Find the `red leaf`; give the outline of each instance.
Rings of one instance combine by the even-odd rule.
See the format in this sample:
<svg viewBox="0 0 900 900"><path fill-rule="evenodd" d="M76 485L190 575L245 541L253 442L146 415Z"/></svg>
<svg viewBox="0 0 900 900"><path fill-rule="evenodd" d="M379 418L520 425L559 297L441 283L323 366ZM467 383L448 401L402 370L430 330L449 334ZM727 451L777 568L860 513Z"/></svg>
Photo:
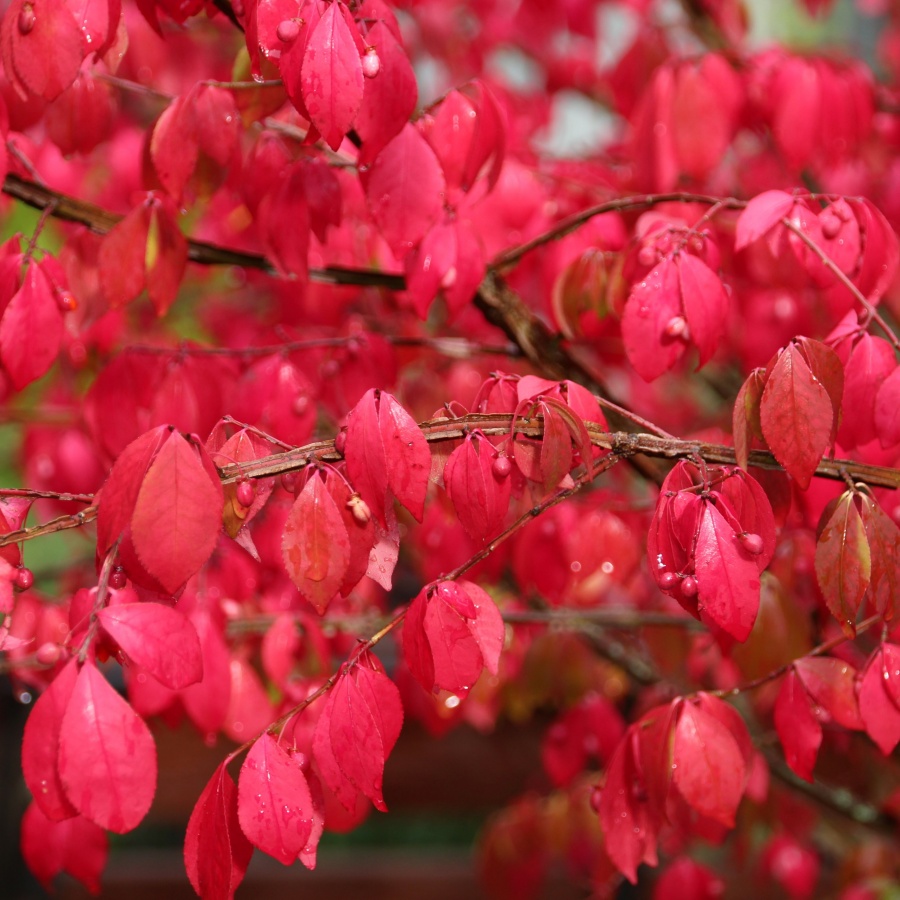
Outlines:
<svg viewBox="0 0 900 900"><path fill-rule="evenodd" d="M76 78L86 51L84 38L78 25L64 0L13 0L4 15L0 37L4 68L7 76L21 94L25 91L49 101L60 95ZM25 20L31 25L27 29L20 26Z"/></svg>
<svg viewBox="0 0 900 900"><path fill-rule="evenodd" d="M881 444L885 448L893 446L900 442L900 367L896 367L885 379L877 391L874 410L874 421L876 434Z"/></svg>
<svg viewBox="0 0 900 900"><path fill-rule="evenodd" d="M33 261L28 264L22 284L6 307L0 320L0 358L15 388L20 390L47 372L55 360L59 351L63 330L62 314L49 281L39 265Z"/></svg>
<svg viewBox="0 0 900 900"><path fill-rule="evenodd" d="M555 489L571 470L573 462L572 444L566 422L558 410L552 408L548 402L541 402L540 407L543 416L544 434L541 442L540 463L540 474L543 487L546 492Z"/></svg>
<svg viewBox="0 0 900 900"><path fill-rule="evenodd" d="M190 616L199 638L202 656L202 680L185 688L181 696L186 712L205 737L212 735L221 728L228 713L231 681L229 652L221 628L206 609L195 608Z"/></svg>
<svg viewBox="0 0 900 900"><path fill-rule="evenodd" d="M844 380L841 406L843 419L837 436L842 448L849 450L874 440L876 436L875 407L877 391L896 367L895 351L886 340L866 334L855 343L844 367Z"/></svg>
<svg viewBox="0 0 900 900"><path fill-rule="evenodd" d="M334 150L338 149L345 135L350 129L363 99L364 81L360 56L357 45L358 35L354 37L355 24L343 2L333 2L326 10L310 35L304 53L301 82L303 101L312 121L328 145Z"/></svg>
<svg viewBox="0 0 900 900"><path fill-rule="evenodd" d="M162 113L154 126L150 141L149 154L160 183L176 203L180 203L187 183L196 168L199 151L190 95L177 97Z"/></svg>
<svg viewBox="0 0 900 900"><path fill-rule="evenodd" d="M736 233L735 249L740 250L763 235L782 220L791 210L795 201L794 196L778 190L770 190L762 193L751 199L738 218Z"/></svg>
<svg viewBox="0 0 900 900"><path fill-rule="evenodd" d="M435 686L435 665L428 635L425 630L425 614L428 607L428 599L424 588L410 604L403 625L403 652L406 663L410 671L425 691L431 693Z"/></svg>
<svg viewBox="0 0 900 900"><path fill-rule="evenodd" d="M158 315L163 316L176 298L186 266L188 255L188 245L177 224L176 212L170 198L156 197L150 206L150 217L144 259L146 270L148 296Z"/></svg>
<svg viewBox="0 0 900 900"><path fill-rule="evenodd" d="M833 443L837 435L845 383L844 368L837 353L828 345L816 340L801 336L796 341L809 368L814 379L819 381L827 392L834 411L834 418L829 443Z"/></svg>
<svg viewBox="0 0 900 900"><path fill-rule="evenodd" d="M819 656L801 658L794 663L794 670L810 697L837 723L848 729L861 729L863 725L860 719L858 705L855 693L857 673L854 668L842 660L836 658Z"/></svg>
<svg viewBox="0 0 900 900"><path fill-rule="evenodd" d="M174 430L156 456L143 481L136 501L131 523L134 546L143 565L172 594L198 571L211 555L216 543L221 522L223 494L220 482L212 480L201 459L207 454L204 449L191 444Z"/></svg>
<svg viewBox="0 0 900 900"><path fill-rule="evenodd" d="M505 639L505 626L500 613L491 597L484 590L474 583L464 580L457 583L459 587L473 603L475 611L474 618L468 619L468 626L482 654L485 667L494 675L498 674L499 660Z"/></svg>
<svg viewBox="0 0 900 900"><path fill-rule="evenodd" d="M490 441L478 433L473 433L450 455L444 470L444 483L459 518L467 533L477 542L483 542L499 533L509 506L511 488L509 476L499 477L494 473L493 466L497 453Z"/></svg>
<svg viewBox="0 0 900 900"><path fill-rule="evenodd" d="M26 810L21 825L21 852L28 868L47 890L52 892L51 882L60 872L67 872L93 894L100 894L100 878L108 858L108 839L103 829L84 818L79 816L59 822L46 818L37 803L33 801Z"/></svg>
<svg viewBox="0 0 900 900"><path fill-rule="evenodd" d="M878 648L873 654L858 684L858 697L860 714L867 733L885 756L891 754L900 740L900 710L887 690L882 649Z"/></svg>
<svg viewBox="0 0 900 900"><path fill-rule="evenodd" d="M238 784L238 814L241 828L252 844L285 865L289 865L297 859L308 843L312 827L313 805L309 787L297 759L289 755L270 734L264 733L252 746L242 766Z"/></svg>
<svg viewBox="0 0 900 900"><path fill-rule="evenodd" d="M300 163L294 165L279 178L273 190L264 197L260 203L256 214L264 247L278 270L284 277L295 276L303 281L308 278L309 226L309 212L304 184L306 176Z"/></svg>
<svg viewBox="0 0 900 900"><path fill-rule="evenodd" d="M385 511L387 526L383 527L377 520L373 519L375 538L375 542L369 553L368 563L365 574L386 590L391 590L393 573L399 558L399 526L392 507L388 506Z"/></svg>
<svg viewBox="0 0 900 900"><path fill-rule="evenodd" d="M363 181L369 208L376 223L397 258L401 258L420 241L442 212L445 187L444 177L434 152L414 126L408 123L381 151Z"/></svg>
<svg viewBox="0 0 900 900"><path fill-rule="evenodd" d="M881 645L882 661L884 676L884 686L887 693L896 706L900 709L900 649L898 645L885 642Z"/></svg>
<svg viewBox="0 0 900 900"><path fill-rule="evenodd" d="M162 684L174 690L179 690L200 681L203 676L201 649L196 630L190 620L179 610L159 603L143 602L139 603L122 603L102 609L98 617L103 627L129 658L146 670Z"/></svg>
<svg viewBox="0 0 900 900"><path fill-rule="evenodd" d="M25 782L42 814L51 820L63 820L77 815L77 811L66 796L59 774L58 759L62 721L72 693L78 672L74 658L63 668L37 700L29 715L25 725L22 743L22 771Z"/></svg>
<svg viewBox="0 0 900 900"><path fill-rule="evenodd" d="M112 306L121 306L138 297L146 286L146 261L147 241L150 224L150 206L145 199L132 209L105 235L100 244L98 263L99 282L106 300Z"/></svg>
<svg viewBox="0 0 900 900"><path fill-rule="evenodd" d="M226 768L227 759L221 763L204 789L193 810L188 823L184 846L184 861L189 880L197 894L205 900L230 900L244 876L253 852L253 847L241 831L238 816L238 792Z"/></svg>
<svg viewBox="0 0 900 900"><path fill-rule="evenodd" d="M468 624L468 617L460 611L461 604L473 603L468 596L459 597L460 589L454 582L441 582L429 599L424 617L424 628L434 660L434 679L437 687L452 693L465 695L477 681L484 667L484 658Z"/></svg>
<svg viewBox="0 0 900 900"><path fill-rule="evenodd" d="M316 734L327 731L330 747L340 771L347 780L372 801L378 810L387 811L381 791L384 765L396 741L402 724L402 706L398 689L383 672L375 671L361 664L344 668L333 690L333 703L323 711L316 728Z"/></svg>
<svg viewBox="0 0 900 900"><path fill-rule="evenodd" d="M622 334L628 359L639 375L646 381L652 381L671 368L684 353L687 345L681 334L671 335L670 323L683 316L677 267L668 256L640 282L634 285L629 295L622 319Z"/></svg>
<svg viewBox="0 0 900 900"><path fill-rule="evenodd" d="M605 849L613 863L633 885L637 880L636 868L643 862L653 866L657 865L656 841L660 823L658 814L651 808L641 775L642 767L636 759L634 731L630 729L614 754L608 766L599 806L599 818L604 834Z"/></svg>
<svg viewBox="0 0 900 900"><path fill-rule="evenodd" d="M875 500L864 494L860 494L861 514L868 545L870 565L869 595L877 612L888 621L893 619L900 596L900 569L897 564L900 554L900 530L894 520L884 512Z"/></svg>
<svg viewBox="0 0 900 900"><path fill-rule="evenodd" d="M368 46L374 47L379 63L378 73L373 78L365 78L362 102L355 119L355 129L363 143L359 162L364 164L374 160L387 143L401 131L414 111L418 97L415 74L405 51L386 24L379 20L370 28L365 39Z"/></svg>
<svg viewBox="0 0 900 900"><path fill-rule="evenodd" d="M676 258L682 303L691 341L697 348L699 355L698 368L703 367L712 357L721 344L724 335L729 303L722 281L700 258L687 253L680 253Z"/></svg>
<svg viewBox="0 0 900 900"><path fill-rule="evenodd" d="M877 303L894 281L900 262L900 246L895 232L879 209L868 199L849 201L854 208L865 238L862 263L854 281L861 292L872 304Z"/></svg>
<svg viewBox="0 0 900 900"><path fill-rule="evenodd" d="M348 812L353 812L357 805L357 799L361 793L345 773L333 747L330 729L330 723L335 713L335 693L333 689L325 699L313 736L312 751L316 766L325 784Z"/></svg>
<svg viewBox="0 0 900 900"><path fill-rule="evenodd" d="M349 414L345 454L350 480L382 524L386 525L387 489L403 504L418 521L422 520L431 464L431 457L427 442L418 426L391 394L381 391L369 390Z"/></svg>
<svg viewBox="0 0 900 900"><path fill-rule="evenodd" d="M802 490L806 490L816 469L829 444L836 414L826 388L814 376L798 347L792 343L780 353L768 377L761 401L760 417L763 434L776 459L796 481Z"/></svg>
<svg viewBox="0 0 900 900"><path fill-rule="evenodd" d="M815 567L818 582L830 611L848 634L854 634L856 617L871 578L871 557L864 524L857 508L853 491L846 491L823 511L818 542L816 546Z"/></svg>
<svg viewBox="0 0 900 900"><path fill-rule="evenodd" d="M674 735L673 761L676 766L673 778L675 785L688 804L701 814L730 827L734 826L734 817L744 789L746 771L743 756L735 738L723 724L694 702L686 701L682 705Z"/></svg>
<svg viewBox="0 0 900 900"><path fill-rule="evenodd" d="M115 543L129 525L141 486L148 470L160 447L169 434L167 426L160 426L136 438L124 449L115 463L102 489L98 502L98 552L105 553Z"/></svg>
<svg viewBox="0 0 900 900"><path fill-rule="evenodd" d="M795 670L792 666L782 681L774 711L775 726L785 754L785 760L790 768L802 779L812 783L812 774L822 737L821 725L813 713L809 697Z"/></svg>
<svg viewBox="0 0 900 900"><path fill-rule="evenodd" d="M697 582L699 606L707 617L738 641L746 641L755 622L759 606L760 582L756 560L744 549L734 530L713 503L706 502L703 506L699 522L694 559L694 571Z"/></svg>
<svg viewBox="0 0 900 900"><path fill-rule="evenodd" d="M322 614L343 585L350 559L350 541L344 520L322 478L314 471L295 501L286 521L282 542L283 557L288 574L303 596Z"/></svg>
<svg viewBox="0 0 900 900"><path fill-rule="evenodd" d="M149 810L156 788L157 765L155 745L147 725L109 684L92 663L88 661L78 674L61 726L59 754L59 774L68 798L84 817L113 832L124 833L136 827Z"/></svg>

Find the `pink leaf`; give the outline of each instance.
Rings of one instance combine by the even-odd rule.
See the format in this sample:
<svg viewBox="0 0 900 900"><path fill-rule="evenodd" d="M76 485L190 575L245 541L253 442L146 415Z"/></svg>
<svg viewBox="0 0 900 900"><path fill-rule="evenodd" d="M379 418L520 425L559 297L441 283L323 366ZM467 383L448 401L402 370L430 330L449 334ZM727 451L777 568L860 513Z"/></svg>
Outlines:
<svg viewBox="0 0 900 900"><path fill-rule="evenodd" d="M62 721L72 693L78 672L74 658L63 668L36 702L29 715L25 725L22 743L22 773L25 781L43 815L50 819L61 820L77 815L77 811L66 796L59 774L58 759Z"/></svg>
<svg viewBox="0 0 900 900"><path fill-rule="evenodd" d="M76 78L86 51L84 39L78 24L64 0L14 0L6 10L0 31L0 44L3 50L3 62L7 77L24 96L23 90L49 101L60 95Z"/></svg>
<svg viewBox="0 0 900 900"><path fill-rule="evenodd" d="M812 373L808 364L795 344L791 344L780 353L768 377L761 401L760 417L763 434L774 455L803 490L807 488L816 469L829 444L836 413L825 387Z"/></svg>
<svg viewBox="0 0 900 900"><path fill-rule="evenodd" d="M339 149L344 136L350 129L363 99L364 81L360 56L352 30L357 28L343 2L333 2L325 11L308 40L304 55L301 80L303 101L313 123L333 150Z"/></svg>
<svg viewBox="0 0 900 900"><path fill-rule="evenodd" d="M253 852L253 847L241 831L238 815L238 792L226 768L224 760L218 767L199 798L189 819L184 846L184 861L189 880L197 894L205 900L230 900L244 876Z"/></svg>
<svg viewBox="0 0 900 900"><path fill-rule="evenodd" d="M728 827L733 827L735 814L743 792L745 777L745 765L739 746L730 731L700 706L687 700L683 705L674 734L673 760L675 764L674 782L684 799L698 812Z"/></svg>
<svg viewBox="0 0 900 900"><path fill-rule="evenodd" d="M423 589L410 604L403 625L403 653L409 670L424 689L430 693L435 689L435 671L434 658L425 628L425 615L428 604L427 592Z"/></svg>
<svg viewBox="0 0 900 900"><path fill-rule="evenodd" d="M890 755L900 740L900 711L887 690L882 652L880 648L873 653L858 685L859 710L866 731L885 756Z"/></svg>
<svg viewBox="0 0 900 900"><path fill-rule="evenodd" d="M721 344L724 335L729 304L728 298L721 280L700 258L687 253L681 253L677 258L681 296L691 342L697 347L699 355L698 368L703 367L712 357Z"/></svg>
<svg viewBox="0 0 900 900"><path fill-rule="evenodd" d="M629 295L622 319L622 334L628 359L639 375L646 381L652 381L671 368L684 353L687 345L683 337L684 332L675 334L670 323L683 317L683 313L677 268L668 256L640 282L634 285Z"/></svg>
<svg viewBox="0 0 900 900"><path fill-rule="evenodd" d="M108 858L108 838L102 828L80 816L60 821L54 821L46 817L37 803L33 802L26 810L21 825L21 852L28 868L47 890L52 892L51 882L60 872L66 872L78 881L93 894L100 894L100 878Z"/></svg>
<svg viewBox="0 0 900 900"><path fill-rule="evenodd" d="M62 314L47 278L39 265L32 261L28 266L21 286L6 307L0 320L0 359L16 389L20 390L47 372L55 360L59 351L63 330Z"/></svg>
<svg viewBox="0 0 900 900"><path fill-rule="evenodd" d="M415 74L407 54L385 22L377 21L366 34L366 44L374 49L379 62L378 72L373 78L364 78L364 91L361 105L356 116L355 129L362 140L361 162L366 163L374 160L387 143L401 131L414 111L418 96Z"/></svg>
<svg viewBox="0 0 900 900"><path fill-rule="evenodd" d="M491 597L476 584L466 581L459 581L458 586L473 602L475 609L475 616L468 623L471 632L483 656L485 667L494 675L498 674L499 660L505 639L505 626L500 613Z"/></svg>
<svg viewBox="0 0 900 900"><path fill-rule="evenodd" d="M782 220L791 210L795 202L793 196L778 190L770 190L762 193L751 199L738 218L736 233L735 249L740 250L763 235Z"/></svg>
<svg viewBox="0 0 900 900"><path fill-rule="evenodd" d="M185 688L181 696L186 712L204 736L212 735L222 727L229 709L231 680L229 651L224 639L221 626L206 609L195 608L190 616L199 638L202 656L202 680Z"/></svg>
<svg viewBox="0 0 900 900"><path fill-rule="evenodd" d="M103 554L118 540L128 526L145 476L162 443L167 439L169 432L166 426L159 426L135 439L124 449L115 463L103 487L98 503L98 550Z"/></svg>
<svg viewBox="0 0 900 900"><path fill-rule="evenodd" d="M153 129L149 150L149 154L160 183L176 203L180 203L186 186L197 164L199 150L190 94L176 98L160 115Z"/></svg>
<svg viewBox="0 0 900 900"><path fill-rule="evenodd" d="M809 697L795 670L792 666L782 681L775 707L774 716L776 730L785 753L785 760L790 768L802 779L812 782L812 774L822 737L821 725L813 714Z"/></svg>
<svg viewBox="0 0 900 900"><path fill-rule="evenodd" d="M202 567L214 550L221 523L223 493L218 478L214 483L201 460L206 451L189 443L179 434L173 431L156 456L143 481L136 501L131 524L134 545L142 564L172 594Z"/></svg>
<svg viewBox="0 0 900 900"><path fill-rule="evenodd" d="M369 208L376 223L395 255L400 259L420 241L442 212L445 187L444 177L434 152L414 126L409 124L381 150L363 181Z"/></svg>
<svg viewBox="0 0 900 900"><path fill-rule="evenodd" d="M309 478L294 503L286 521L282 544L285 565L292 580L305 598L322 614L343 585L350 559L350 542L345 522L322 478L315 471Z"/></svg>
<svg viewBox="0 0 900 900"><path fill-rule="evenodd" d="M755 622L759 607L760 589L759 571L754 557L745 550L734 530L713 503L705 503L701 514L696 542L694 570L698 587L699 605L706 616L739 641L746 641Z"/></svg>
<svg viewBox="0 0 900 900"><path fill-rule="evenodd" d="M356 807L360 791L345 773L332 743L330 724L335 714L335 705L336 695L333 689L327 696L317 722L313 737L312 751L316 766L325 784L348 812L352 812Z"/></svg>
<svg viewBox="0 0 900 900"><path fill-rule="evenodd" d="M149 810L156 788L157 764L155 745L147 725L109 684L92 663L88 661L79 672L63 720L60 734L59 765L60 778L70 801L84 817L106 829L123 834L136 827Z"/></svg>
<svg viewBox="0 0 900 900"><path fill-rule="evenodd" d="M885 448L893 446L900 442L900 367L896 367L885 379L877 390L874 411L874 421L876 434L881 444Z"/></svg>
<svg viewBox="0 0 900 900"><path fill-rule="evenodd" d="M794 663L794 670L809 695L835 722L848 729L861 729L863 725L860 719L857 699L855 694L857 673L854 668L842 660L830 657L819 656L801 658Z"/></svg>
<svg viewBox="0 0 900 900"><path fill-rule="evenodd" d="M196 630L190 620L179 610L159 603L144 602L119 604L102 609L98 617L103 627L129 658L146 670L162 684L174 690L179 690L200 681L203 676L201 649Z"/></svg>
<svg viewBox="0 0 900 900"><path fill-rule="evenodd" d="M241 829L254 846L286 865L292 864L307 845L312 826L313 805L309 787L297 759L289 755L270 734L264 733L252 746L242 766L238 784L238 813Z"/></svg>
<svg viewBox="0 0 900 900"><path fill-rule="evenodd" d="M493 445L479 433L472 433L450 456L444 469L444 481L449 496L465 530L477 542L483 542L499 533L509 506L511 488L509 475L499 476L495 474L493 464L496 457L496 451Z"/></svg>
<svg viewBox="0 0 900 900"><path fill-rule="evenodd" d="M469 618L460 609L461 600L467 602L476 613L468 594L458 599L457 594L462 592L454 582L441 582L428 601L424 617L424 628L434 660L434 676L436 687L458 694L466 694L478 679L484 667L484 658L469 626Z"/></svg>

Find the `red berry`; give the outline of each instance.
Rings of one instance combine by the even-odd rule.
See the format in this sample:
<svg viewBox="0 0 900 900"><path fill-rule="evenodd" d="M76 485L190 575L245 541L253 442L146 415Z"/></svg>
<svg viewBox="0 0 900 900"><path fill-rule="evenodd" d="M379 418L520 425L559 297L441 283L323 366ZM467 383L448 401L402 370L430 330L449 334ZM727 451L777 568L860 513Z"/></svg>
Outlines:
<svg viewBox="0 0 900 900"><path fill-rule="evenodd" d="M346 430L342 429L336 436L334 441L335 451L343 456L345 455L346 439Z"/></svg>
<svg viewBox="0 0 900 900"><path fill-rule="evenodd" d="M127 577L122 566L116 566L112 571L109 578L109 586L115 590L120 590L124 589L127 583Z"/></svg>
<svg viewBox="0 0 900 900"><path fill-rule="evenodd" d="M510 460L507 456L498 456L493 460L492 469L493 474L496 478L501 480L506 478L510 475L512 468L512 464Z"/></svg>
<svg viewBox="0 0 900 900"><path fill-rule="evenodd" d="M592 789L590 797L590 804L592 809L595 813L599 813L603 793L602 788L598 785Z"/></svg>
<svg viewBox="0 0 900 900"><path fill-rule="evenodd" d="M297 472L284 472L281 476L281 482L283 489L292 494L296 491Z"/></svg>
<svg viewBox="0 0 900 900"><path fill-rule="evenodd" d="M22 591L29 589L34 584L34 577L32 571L25 567L19 567L16 573L15 580L15 586Z"/></svg>
<svg viewBox="0 0 900 900"><path fill-rule="evenodd" d="M53 665L59 660L61 653L61 647L57 644L48 642L41 645L36 652L36 661L43 665Z"/></svg>
<svg viewBox="0 0 900 900"><path fill-rule="evenodd" d="M652 267L657 261L657 251L653 246L645 245L640 250L638 254L638 261L641 266Z"/></svg>
<svg viewBox="0 0 900 900"><path fill-rule="evenodd" d="M764 546L763 540L760 535L752 533L745 532L737 535L744 548L750 555L759 555L763 552Z"/></svg>
<svg viewBox="0 0 900 900"><path fill-rule="evenodd" d="M374 47L368 47L362 58L362 68L364 76L371 79L376 77L380 70L380 59Z"/></svg>
<svg viewBox="0 0 900 900"><path fill-rule="evenodd" d="M235 494L236 499L239 504L245 508L249 507L253 504L256 494L255 487L250 481L243 481L238 483Z"/></svg>
<svg viewBox="0 0 900 900"><path fill-rule="evenodd" d="M69 291L59 291L56 295L57 304L62 312L73 312L79 307L76 299Z"/></svg>
<svg viewBox="0 0 900 900"><path fill-rule="evenodd" d="M696 596L698 592L698 586L696 581L693 577L689 576L684 578L681 585L681 590L683 597L692 598Z"/></svg>
<svg viewBox="0 0 900 900"><path fill-rule="evenodd" d="M841 229L842 223L839 217L832 211L826 211L820 217L820 223L824 237L830 240L835 238Z"/></svg>
<svg viewBox="0 0 900 900"><path fill-rule="evenodd" d="M670 591L675 587L678 580L674 572L665 572L659 577L658 582L660 588L664 591Z"/></svg>
<svg viewBox="0 0 900 900"><path fill-rule="evenodd" d="M25 3L20 10L18 18L18 29L21 35L26 35L32 31L36 23L36 17L31 3Z"/></svg>
<svg viewBox="0 0 900 900"><path fill-rule="evenodd" d="M287 19L280 22L276 29L276 35L279 40L285 43L291 43L298 37L300 29L300 23L295 19Z"/></svg>

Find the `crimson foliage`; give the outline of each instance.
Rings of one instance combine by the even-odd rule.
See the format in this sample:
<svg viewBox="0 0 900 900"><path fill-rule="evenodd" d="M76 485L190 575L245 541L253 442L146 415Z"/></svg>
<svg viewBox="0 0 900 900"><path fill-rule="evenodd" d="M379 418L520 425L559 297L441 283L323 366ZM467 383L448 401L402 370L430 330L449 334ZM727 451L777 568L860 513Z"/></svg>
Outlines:
<svg viewBox="0 0 900 900"><path fill-rule="evenodd" d="M704 898L778 883L790 896L876 897L892 889L900 774L889 758L900 739L900 500L900 282L900 87L900 4L859 0L860 15L880 16L879 74L842 54L753 45L742 0L666 3L653 0L395 0L11 0L0 21L0 156L7 238L0 248L0 389L6 419L17 422L24 487L0 490L0 666L37 697L23 733L22 772L33 799L22 821L21 852L43 884L64 871L99 891L108 836L137 828L154 802L158 757L149 722L189 720L211 742L220 733L238 744L213 772L185 827L185 876L202 898L230 898L256 851L313 869L321 837L387 808L383 775L407 718L438 734L464 721L487 730L502 716L554 715L541 749L545 787L498 812L481 838L480 875L496 897L532 897L555 856L599 897L661 865L654 896ZM578 100L610 126L578 159L548 153L555 119ZM40 538L61 531L71 538L55 576L41 563ZM807 14L827 13L829 2L805 0Z"/></svg>

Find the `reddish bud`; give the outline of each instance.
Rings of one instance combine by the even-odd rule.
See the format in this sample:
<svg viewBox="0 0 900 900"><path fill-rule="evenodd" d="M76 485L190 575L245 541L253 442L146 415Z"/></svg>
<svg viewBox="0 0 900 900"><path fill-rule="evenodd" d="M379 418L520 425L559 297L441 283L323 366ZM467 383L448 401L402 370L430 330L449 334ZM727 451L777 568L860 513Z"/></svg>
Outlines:
<svg viewBox="0 0 900 900"><path fill-rule="evenodd" d="M598 785L593 787L590 797L590 804L592 809L595 813L599 813L603 792L601 787Z"/></svg>
<svg viewBox="0 0 900 900"><path fill-rule="evenodd" d="M235 497L238 503L245 508L249 507L253 504L256 494L255 487L250 481L242 481L236 486Z"/></svg>
<svg viewBox="0 0 900 900"><path fill-rule="evenodd" d="M36 17L31 3L25 3L19 13L18 20L18 26L19 32L23 35L30 33L34 28L36 21Z"/></svg>
<svg viewBox="0 0 900 900"><path fill-rule="evenodd" d="M738 538L746 551L752 555L759 555L763 552L764 546L761 535L745 532L738 535Z"/></svg>
<svg viewBox="0 0 900 900"><path fill-rule="evenodd" d="M377 76L380 70L380 59L375 48L370 46L367 49L361 60L363 73L366 78L373 78Z"/></svg>
<svg viewBox="0 0 900 900"><path fill-rule="evenodd" d="M33 586L34 578L32 571L25 567L19 567L16 573L15 580L15 587L23 592Z"/></svg>
<svg viewBox="0 0 900 900"><path fill-rule="evenodd" d="M285 491L289 493L294 494L296 490L296 486L297 474L294 472L286 472L281 474L281 484Z"/></svg>
<svg viewBox="0 0 900 900"><path fill-rule="evenodd" d="M295 19L289 19L281 21L276 29L276 35L279 40L285 43L292 43L298 37L300 30L300 23Z"/></svg>
<svg viewBox="0 0 900 900"><path fill-rule="evenodd" d="M507 456L497 456L492 463L492 471L494 476L499 479L505 479L510 475L512 468L512 464Z"/></svg>
<svg viewBox="0 0 900 900"><path fill-rule="evenodd" d="M645 245L640 250L638 254L638 261L640 265L647 267L652 267L657 261L658 256L655 248L649 245Z"/></svg>
<svg viewBox="0 0 900 900"><path fill-rule="evenodd" d="M350 509L355 520L361 525L367 524L371 518L371 513L368 506L358 493L354 493L346 502L347 509Z"/></svg>
<svg viewBox="0 0 900 900"><path fill-rule="evenodd" d="M335 451L343 456L346 445L346 429L342 429L335 437L334 442Z"/></svg>
<svg viewBox="0 0 900 900"><path fill-rule="evenodd" d="M293 400L292 409L295 415L300 416L305 415L309 405L309 399L306 395L300 394Z"/></svg>
<svg viewBox="0 0 900 900"><path fill-rule="evenodd" d="M684 578L681 585L681 591L683 595L688 598L692 598L696 596L698 592L697 580L690 576Z"/></svg>
<svg viewBox="0 0 900 900"><path fill-rule="evenodd" d="M38 663L49 666L53 665L59 660L61 653L60 645L48 642L41 645L36 652L36 659Z"/></svg>
<svg viewBox="0 0 900 900"><path fill-rule="evenodd" d="M687 323L684 317L680 316L673 316L667 323L665 327L665 335L671 338L680 338L686 340L689 338L689 331Z"/></svg>
<svg viewBox="0 0 900 900"><path fill-rule="evenodd" d="M820 218L820 222L823 235L830 240L836 237L842 227L842 223L839 217L833 212L824 213Z"/></svg>
<svg viewBox="0 0 900 900"><path fill-rule="evenodd" d="M78 306L77 300L75 298L69 291L59 291L56 295L57 304L62 312L72 312L76 310Z"/></svg>
<svg viewBox="0 0 900 900"><path fill-rule="evenodd" d="M123 590L127 583L127 578L122 566L116 566L112 571L109 578L109 586L115 590Z"/></svg>
<svg viewBox="0 0 900 900"><path fill-rule="evenodd" d="M674 589L678 580L674 572L665 572L659 577L658 582L660 588L664 591L669 591Z"/></svg>

